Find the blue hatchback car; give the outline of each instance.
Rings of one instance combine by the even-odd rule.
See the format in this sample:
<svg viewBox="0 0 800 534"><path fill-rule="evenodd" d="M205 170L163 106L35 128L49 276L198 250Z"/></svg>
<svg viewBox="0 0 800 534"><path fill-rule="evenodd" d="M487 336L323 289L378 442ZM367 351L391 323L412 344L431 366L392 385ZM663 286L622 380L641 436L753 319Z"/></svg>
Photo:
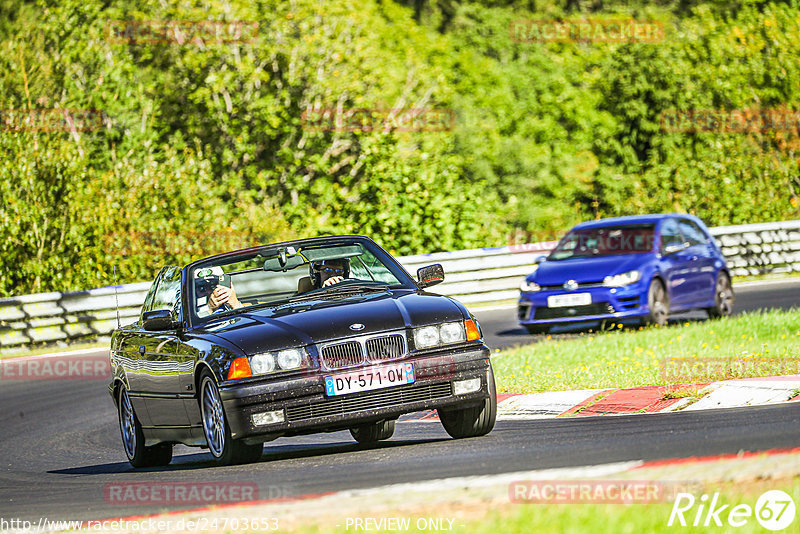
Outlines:
<svg viewBox="0 0 800 534"><path fill-rule="evenodd" d="M711 317L727 316L732 312L734 298L729 271L722 253L702 221L696 217L685 214L657 214L612 218L581 223L568 232L549 255L538 259L535 270L522 282L518 310L519 323L533 333L543 333L557 325L590 321L625 322L630 319L647 324L665 324L669 313L704 308Z"/></svg>

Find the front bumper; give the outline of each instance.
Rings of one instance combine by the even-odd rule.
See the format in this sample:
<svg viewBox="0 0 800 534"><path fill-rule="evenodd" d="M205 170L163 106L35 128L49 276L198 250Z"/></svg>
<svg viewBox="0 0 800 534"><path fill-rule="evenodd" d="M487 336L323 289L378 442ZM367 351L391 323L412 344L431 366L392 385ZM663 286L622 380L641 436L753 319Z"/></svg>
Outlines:
<svg viewBox="0 0 800 534"><path fill-rule="evenodd" d="M396 361L413 362L416 382L410 384L332 397L326 397L322 373L315 370L314 375L245 385L221 385L220 392L233 439L263 441L278 437L344 429L367 423L396 418L403 414L428 409L458 405L463 406L477 405L489 396L488 375L490 349L482 344L455 351L451 349L427 353ZM451 382L471 378L481 378L481 387L476 392L454 396ZM253 425L252 414L281 410L284 415L284 422L259 426Z"/></svg>
<svg viewBox="0 0 800 534"><path fill-rule="evenodd" d="M622 287L591 287L572 291L562 290L550 290L521 293L518 303L518 320L521 325L554 325L558 324L631 318L646 316L649 312L647 301L648 284L640 282ZM548 297L556 295L576 294L579 293L591 293L591 304L578 306L548 307Z"/></svg>

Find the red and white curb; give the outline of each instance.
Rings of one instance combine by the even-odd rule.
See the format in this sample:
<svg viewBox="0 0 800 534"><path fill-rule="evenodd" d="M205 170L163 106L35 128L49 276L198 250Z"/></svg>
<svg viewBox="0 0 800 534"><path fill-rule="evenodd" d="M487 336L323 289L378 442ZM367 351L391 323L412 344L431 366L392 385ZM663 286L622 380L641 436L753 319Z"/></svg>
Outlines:
<svg viewBox="0 0 800 534"><path fill-rule="evenodd" d="M620 389L591 389L523 394L498 394L497 420L528 420L553 418L561 416L583 416L655 413L764 405L800 400L800 375L790 375L758 378L725 380L711 383L699 383L675 385L650 386ZM401 418L403 422L438 422L438 417L434 409ZM669 392L690 390L686 397L673 399ZM696 390L697 394L692 394L691 390Z"/></svg>

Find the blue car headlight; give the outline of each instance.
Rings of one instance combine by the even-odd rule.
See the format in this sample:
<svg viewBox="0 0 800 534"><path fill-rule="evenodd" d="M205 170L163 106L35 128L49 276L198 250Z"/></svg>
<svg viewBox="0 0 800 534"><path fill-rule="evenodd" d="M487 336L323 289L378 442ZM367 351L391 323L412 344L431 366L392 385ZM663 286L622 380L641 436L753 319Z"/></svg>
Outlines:
<svg viewBox="0 0 800 534"><path fill-rule="evenodd" d="M605 286L612 287L623 287L634 283L640 280L641 276L641 272L637 270L632 270L627 272L611 276L605 277L603 283Z"/></svg>
<svg viewBox="0 0 800 534"><path fill-rule="evenodd" d="M533 281L524 280L520 286L520 292L533 292L540 291L541 287Z"/></svg>

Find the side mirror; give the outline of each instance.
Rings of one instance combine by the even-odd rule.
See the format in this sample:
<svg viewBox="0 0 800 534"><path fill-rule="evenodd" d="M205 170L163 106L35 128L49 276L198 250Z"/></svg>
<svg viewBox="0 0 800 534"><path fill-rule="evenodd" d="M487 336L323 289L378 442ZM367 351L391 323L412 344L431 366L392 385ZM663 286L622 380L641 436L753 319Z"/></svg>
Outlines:
<svg viewBox="0 0 800 534"><path fill-rule="evenodd" d="M160 331L175 330L179 325L179 323L173 319L172 312L169 310L155 310L153 311L145 312L142 317L143 328L148 331Z"/></svg>
<svg viewBox="0 0 800 534"><path fill-rule="evenodd" d="M664 254L673 254L684 250L688 248L689 244L685 242L681 243L671 243L667 244L664 248Z"/></svg>
<svg viewBox="0 0 800 534"><path fill-rule="evenodd" d="M427 266L421 268L417 270L418 286L421 288L426 288L441 283L444 279L444 271L441 264L435 264Z"/></svg>
<svg viewBox="0 0 800 534"><path fill-rule="evenodd" d="M534 264L538 265L539 264L545 261L546 261L547 256L543 255L540 256L539 256L534 260Z"/></svg>

